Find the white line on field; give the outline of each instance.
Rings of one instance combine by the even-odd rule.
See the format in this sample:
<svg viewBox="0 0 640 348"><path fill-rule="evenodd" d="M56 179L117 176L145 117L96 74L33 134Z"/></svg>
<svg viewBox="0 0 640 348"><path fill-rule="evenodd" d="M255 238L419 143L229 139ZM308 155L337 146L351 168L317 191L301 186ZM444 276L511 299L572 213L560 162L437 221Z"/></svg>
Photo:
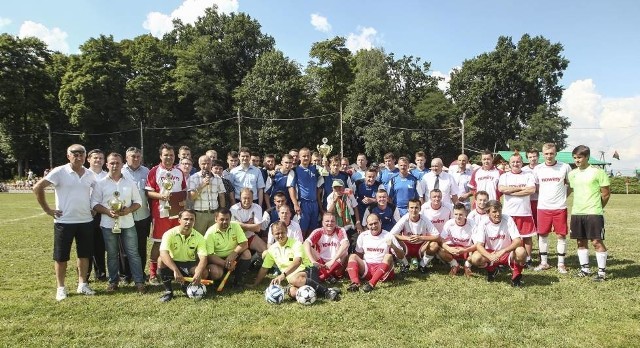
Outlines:
<svg viewBox="0 0 640 348"><path fill-rule="evenodd" d="M19 218L6 220L0 220L0 224L25 220L37 217L44 215L46 215L46 213L42 212L42 213L26 217Z"/></svg>

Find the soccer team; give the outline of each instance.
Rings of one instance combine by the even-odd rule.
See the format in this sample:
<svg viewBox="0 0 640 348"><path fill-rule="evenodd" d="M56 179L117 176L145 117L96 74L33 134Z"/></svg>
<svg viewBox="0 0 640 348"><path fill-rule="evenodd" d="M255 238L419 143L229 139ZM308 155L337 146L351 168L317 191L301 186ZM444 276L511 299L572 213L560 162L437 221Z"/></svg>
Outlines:
<svg viewBox="0 0 640 348"><path fill-rule="evenodd" d="M149 284L164 286L161 302L173 300L173 279L186 288L185 276L197 284L206 279L224 284L232 273L231 287L242 290L250 267L259 269L251 288L259 285L268 273L273 272L272 284L287 283L286 293L294 298L298 288L307 284L329 300L340 300L341 290L331 286L340 279L349 278L348 291L372 291L379 282L395 278L394 267L402 274L414 269L429 274L434 258L450 266L449 274L472 276L475 269L484 269L488 281L493 281L500 269L511 269L511 285L523 286L522 271L526 266L538 271L550 270L548 238L551 231L557 235L557 272L566 274L566 235L577 240L580 277L590 276L588 242L593 244L598 268L593 280L606 280L607 249L604 244L604 209L610 196L609 180L604 171L589 164L590 148L580 145L572 151L575 169L556 160L556 145L547 142L542 148L543 163L538 163L539 152L535 148L525 152L529 163L525 166L520 152L512 154L506 172L494 167L493 153L486 151L481 154L482 166L472 171L464 154L445 172L442 160L434 157L428 169L424 152L416 152L413 165L408 158L385 154L383 166L369 166L365 155L359 154L353 167L346 158L335 156L324 164L319 154L304 148L282 155L278 166L274 155L266 155L260 168L260 157L245 148L227 154L227 170L214 149L198 158L199 170L194 169L189 147L183 146L178 150L179 164L175 165L175 148L165 143L159 149L160 162L150 170L142 165L140 150L131 146L124 156L114 152L106 156L107 171L102 170L105 159L103 151L93 150L87 155L85 147L76 143L67 149L68 164L52 169L33 189L43 211L54 218L54 262L57 284L56 298L59 302L69 296L64 282L72 244L76 240L78 271L78 294L95 295L87 283L93 265L96 280L108 280L107 292L117 291L121 283L133 281L139 293L145 293L146 239L151 231L152 246L149 258ZM531 264L532 237L538 235L540 263L535 267ZM56 209L50 208L44 192L49 185L55 188ZM568 225L567 196L574 192L570 221Z"/></svg>

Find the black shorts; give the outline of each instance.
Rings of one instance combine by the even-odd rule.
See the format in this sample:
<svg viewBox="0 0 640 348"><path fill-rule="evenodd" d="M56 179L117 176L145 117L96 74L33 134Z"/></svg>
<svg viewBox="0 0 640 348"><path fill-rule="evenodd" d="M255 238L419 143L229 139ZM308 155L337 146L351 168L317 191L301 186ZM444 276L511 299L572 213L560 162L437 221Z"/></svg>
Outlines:
<svg viewBox="0 0 640 348"><path fill-rule="evenodd" d="M185 261L187 262L174 261L179 270L183 277L194 277L194 273L190 269L197 267L198 262L194 261ZM173 279L173 271L165 265L162 266L164 267L160 269L161 275Z"/></svg>
<svg viewBox="0 0 640 348"><path fill-rule="evenodd" d="M64 262L69 261L70 257L71 247L74 238L76 242L76 252L78 258L88 258L92 257L93 253L94 236L93 229L93 221L85 223L54 223L54 243L53 260L59 262Z"/></svg>
<svg viewBox="0 0 640 348"><path fill-rule="evenodd" d="M587 240L605 240L604 215L571 215L570 228L570 239Z"/></svg>

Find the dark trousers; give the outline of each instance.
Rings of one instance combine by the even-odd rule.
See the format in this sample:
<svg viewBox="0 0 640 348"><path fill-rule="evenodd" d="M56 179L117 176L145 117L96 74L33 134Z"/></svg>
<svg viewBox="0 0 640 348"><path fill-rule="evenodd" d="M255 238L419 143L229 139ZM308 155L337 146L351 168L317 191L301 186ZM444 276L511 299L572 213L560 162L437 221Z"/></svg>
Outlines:
<svg viewBox="0 0 640 348"><path fill-rule="evenodd" d="M93 232L94 236L93 241L94 242L93 249L93 256L89 260L89 265L88 270L87 279L89 279L92 268L94 271L94 275L95 279L101 278L106 279L106 259L105 261L106 253L104 239L102 234L102 230L100 226L101 214L95 214L93 222Z"/></svg>

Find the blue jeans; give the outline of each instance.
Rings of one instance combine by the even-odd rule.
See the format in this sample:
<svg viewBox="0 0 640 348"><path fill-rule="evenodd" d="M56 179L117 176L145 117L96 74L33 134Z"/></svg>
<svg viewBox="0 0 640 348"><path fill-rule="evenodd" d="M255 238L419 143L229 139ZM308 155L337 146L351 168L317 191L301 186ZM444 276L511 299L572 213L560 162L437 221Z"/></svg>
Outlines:
<svg viewBox="0 0 640 348"><path fill-rule="evenodd" d="M122 241L123 249L127 256L133 279L136 284L140 283L144 283L144 279L142 271L141 259L138 253L138 238L135 226L128 228L122 228L120 234L116 234L112 233L112 229L102 227L102 231L105 244L105 248L107 252L107 264L109 283L117 283L119 280L119 264L120 240Z"/></svg>

